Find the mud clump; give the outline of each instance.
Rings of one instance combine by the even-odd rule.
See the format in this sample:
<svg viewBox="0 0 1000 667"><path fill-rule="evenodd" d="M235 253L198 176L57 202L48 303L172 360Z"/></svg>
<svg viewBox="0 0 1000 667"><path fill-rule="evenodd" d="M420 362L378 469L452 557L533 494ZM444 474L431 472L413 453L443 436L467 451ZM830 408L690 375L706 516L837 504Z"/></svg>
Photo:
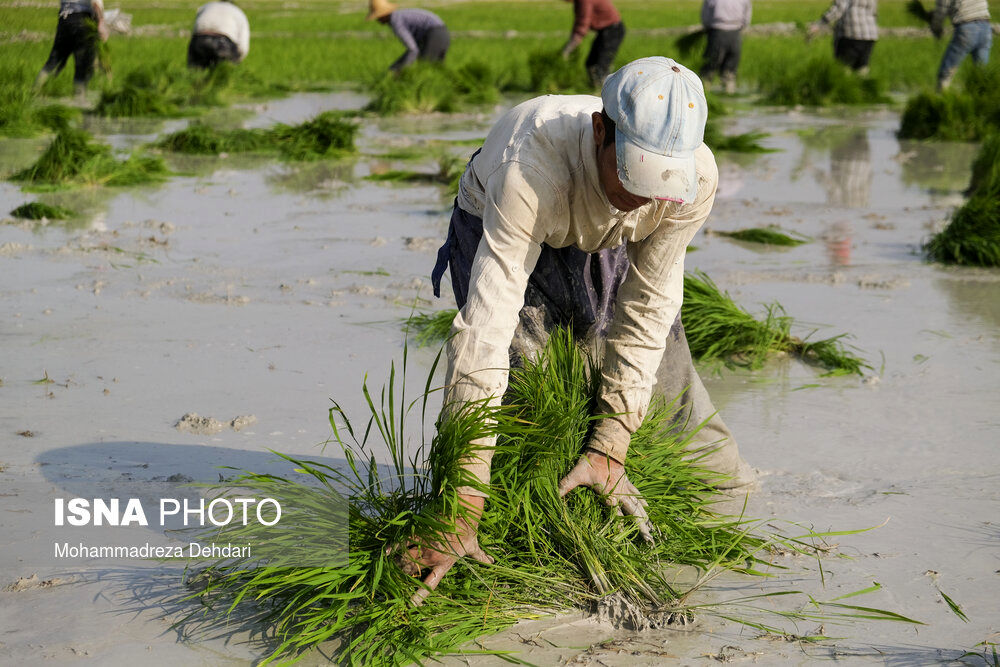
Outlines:
<svg viewBox="0 0 1000 667"><path fill-rule="evenodd" d="M647 630L671 627L686 626L694 622L691 613L640 605L620 594L616 593L605 597L596 602L592 610L599 622L608 623L616 627L639 632Z"/></svg>
<svg viewBox="0 0 1000 667"><path fill-rule="evenodd" d="M68 582L60 578L55 578L41 581L36 573L28 577L20 577L13 583L4 588L5 591L14 592L19 592L41 588L49 588Z"/></svg>
<svg viewBox="0 0 1000 667"><path fill-rule="evenodd" d="M175 427L178 431L192 433L198 435L212 435L220 432L228 428L238 432L256 423L257 419L255 415L244 415L238 416L225 423L210 417L203 417L195 413L188 413L175 423Z"/></svg>

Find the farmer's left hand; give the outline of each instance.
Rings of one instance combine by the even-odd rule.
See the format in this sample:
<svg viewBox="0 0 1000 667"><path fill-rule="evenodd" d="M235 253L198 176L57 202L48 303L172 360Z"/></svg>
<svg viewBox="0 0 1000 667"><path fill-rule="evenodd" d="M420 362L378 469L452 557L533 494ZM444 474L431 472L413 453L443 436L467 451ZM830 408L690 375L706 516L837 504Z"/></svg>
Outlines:
<svg viewBox="0 0 1000 667"><path fill-rule="evenodd" d="M559 494L562 498L570 491L580 486L588 486L601 495L605 503L636 517L640 534L646 542L653 543L652 526L646 510L648 504L637 489L628 479L622 464L603 453L587 449L576 465L559 483Z"/></svg>

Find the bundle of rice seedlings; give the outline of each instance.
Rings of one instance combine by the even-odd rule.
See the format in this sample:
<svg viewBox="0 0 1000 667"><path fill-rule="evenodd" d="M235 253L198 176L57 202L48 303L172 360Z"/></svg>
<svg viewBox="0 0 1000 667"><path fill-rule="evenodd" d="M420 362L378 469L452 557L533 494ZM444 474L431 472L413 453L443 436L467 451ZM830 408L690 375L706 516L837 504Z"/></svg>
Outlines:
<svg viewBox="0 0 1000 667"><path fill-rule="evenodd" d="M751 153L758 153L773 152L774 149L765 148L758 141L771 135L761 132L751 132L734 135L724 135L710 116L705 126L704 137L704 143L715 151L721 151Z"/></svg>
<svg viewBox="0 0 1000 667"><path fill-rule="evenodd" d="M494 73L490 67L484 63L473 61L456 68L445 65L418 63L395 73L387 73L371 85L372 98L365 109L384 115L403 113L455 112L464 107L492 103L499 99L499 91Z"/></svg>
<svg viewBox="0 0 1000 667"><path fill-rule="evenodd" d="M529 92L542 94L567 93L590 93L594 91L585 68L580 48L571 57L564 59L558 51L541 50L528 53L527 64L529 75Z"/></svg>
<svg viewBox="0 0 1000 667"><path fill-rule="evenodd" d="M134 185L163 179L169 172L160 158L138 154L131 155L124 161L115 158L109 146L91 141L91 136L85 131L67 127L59 131L56 136L34 165L14 174L10 179L36 185L52 185L83 184L117 186Z"/></svg>
<svg viewBox="0 0 1000 667"><path fill-rule="evenodd" d="M768 104L787 105L824 106L840 104L868 104L887 103L891 101L884 93L884 83L878 79L860 76L828 56L813 58L775 74L773 78L761 81L761 88L764 94L763 101Z"/></svg>
<svg viewBox="0 0 1000 667"><path fill-rule="evenodd" d="M123 77L121 87L103 91L94 111L98 115L109 117L136 117L141 116L164 117L177 117L197 113L199 107L224 105L223 93L230 86L233 68L224 64L206 71L191 71L165 62L141 67L131 71Z"/></svg>
<svg viewBox="0 0 1000 667"><path fill-rule="evenodd" d="M700 29L693 32L678 37L675 41L675 45L682 59L688 59L697 54L699 55L704 50L707 39L706 33L704 29Z"/></svg>
<svg viewBox="0 0 1000 667"><path fill-rule="evenodd" d="M13 217L30 220L55 219L67 219L76 215L75 211L59 206L54 206L35 201L24 204L14 209L10 213Z"/></svg>
<svg viewBox="0 0 1000 667"><path fill-rule="evenodd" d="M934 93L924 92L908 99L902 115L898 137L905 139L936 139L944 141L979 141L992 132L1000 131L1000 65L992 63L988 66L970 67L962 70L955 85L946 91Z"/></svg>
<svg viewBox="0 0 1000 667"><path fill-rule="evenodd" d="M631 444L627 474L646 499L657 536L654 545L640 540L635 522L604 505L591 491L581 489L560 500L556 481L576 463L593 419L590 412L599 372L560 331L537 360L512 373L505 408L470 405L440 422L428 457L422 448L409 460L404 453L407 419L419 404L423 422L431 379L422 397L410 402L405 395L406 363L397 377L394 365L379 400L363 385L369 412L365 429L356 429L338 404L329 412L335 438L347 461L341 468L287 457L300 478L247 473L232 483L242 493L307 499L311 514L348 499L350 554L348 563L314 566L273 565L250 557L220 562L198 577L199 588L188 595L202 605L176 625L188 634L230 627L236 618L270 641L270 660L295 661L308 649L322 643L331 660L350 665L402 665L450 652L475 637L507 628L519 620L580 608L600 611L635 629L685 623L696 613L711 614L765 628L770 596L800 594L793 590L696 605L689 597L720 571L762 574L760 556L775 539L799 552L807 537L783 539L762 533L741 520L716 516L711 511L712 490L700 481L699 470L683 458L686 435L669 434L674 404L655 404ZM462 558L420 608L408 602L422 584L402 571L392 546L436 537L465 514L455 489L475 483L458 463L472 453L470 441L492 434L498 436L487 503L478 530L479 544L496 559L491 566ZM808 598L809 609L772 611L774 619L846 620L858 618L916 622L892 612ZM337 528L308 514L284 531L300 535L299 550ZM226 526L210 534L214 541L244 542L248 528ZM673 583L677 565L695 566L703 574L692 586ZM376 464L388 454L389 470Z"/></svg>
<svg viewBox="0 0 1000 667"><path fill-rule="evenodd" d="M719 361L729 365L759 368L774 353L786 353L794 355L806 362L825 368L830 375L859 374L872 366L843 347L842 341L846 334L811 342L792 336L790 332L793 321L778 303L767 305L764 320L758 320L734 302L728 293L721 291L709 277L701 272L685 273L684 298L681 311L687 339L693 358L704 362Z"/></svg>
<svg viewBox="0 0 1000 667"><path fill-rule="evenodd" d="M920 0L909 0L906 5L906 9L908 14L927 24L931 23L932 14L923 5Z"/></svg>
<svg viewBox="0 0 1000 667"><path fill-rule="evenodd" d="M446 309L432 313L415 312L402 322L403 330L407 335L407 339L413 341L419 347L423 347L440 344L446 340L450 334L452 324L457 313L456 309Z"/></svg>
<svg viewBox="0 0 1000 667"><path fill-rule="evenodd" d="M37 106L32 84L33 73L21 62L0 63L0 135L14 137L27 137L34 136L47 129L59 130L80 116L80 110L57 104Z"/></svg>
<svg viewBox="0 0 1000 667"><path fill-rule="evenodd" d="M766 227L762 228L751 228L728 232L713 231L712 234L732 238L746 242L782 246L797 246L806 243L811 240L800 235L791 236L776 227Z"/></svg>
<svg viewBox="0 0 1000 667"><path fill-rule="evenodd" d="M993 134L984 141L974 162L972 178L968 192L970 199L955 212L947 227L931 239L923 248L930 260L962 265L1000 267L1000 134Z"/></svg>
<svg viewBox="0 0 1000 667"><path fill-rule="evenodd" d="M329 111L298 125L279 124L271 128L218 130L199 122L191 123L187 128L166 136L154 145L159 148L181 153L216 155L222 153L279 153L290 160L305 161L338 156L355 152L354 140L358 125L345 119L339 112Z"/></svg>

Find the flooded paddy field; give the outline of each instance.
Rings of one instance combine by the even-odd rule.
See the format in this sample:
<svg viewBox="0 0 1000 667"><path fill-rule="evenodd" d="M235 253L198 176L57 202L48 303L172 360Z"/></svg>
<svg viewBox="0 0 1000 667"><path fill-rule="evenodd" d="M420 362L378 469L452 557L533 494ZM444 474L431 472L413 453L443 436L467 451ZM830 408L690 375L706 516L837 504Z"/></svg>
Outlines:
<svg viewBox="0 0 1000 667"><path fill-rule="evenodd" d="M361 120L358 158L310 163L239 157L166 157L176 175L155 186L33 194L8 181L0 183L0 212L34 199L75 209L80 215L46 224L5 219L0 229L3 362L0 368L0 479L3 491L0 612L0 662L85 659L104 664L131 664L152 654L160 664L248 664L266 654L244 632L187 642L169 626L184 607L166 601L180 579L180 567L53 558L52 497L152 497L176 492L185 481L215 482L228 466L257 471L282 470L271 451L326 460L331 397L351 412L363 411L362 379L377 387L403 352L402 321L413 311L454 307L450 294L433 299L428 276L447 228L450 202L441 186L376 183L365 176L401 167L392 150L427 150L406 168L435 171L434 150L468 155L502 108L490 112ZM769 581L726 575L705 592L706 600L795 588L829 599L879 582L884 588L856 603L890 609L927 624L856 623L794 629L798 635L824 634L842 639L817 645L713 619L679 629L633 633L578 615L524 623L468 648L510 649L534 664L706 664L716 660L798 665L832 657L848 664L942 664L1000 633L1000 470L996 463L1000 385L1000 273L925 263L919 247L963 200L975 145L899 142L899 113L884 111L806 113L759 109L726 119L727 132L763 131L772 154L718 156L721 182L715 209L687 256L686 270L702 270L755 316L777 300L799 325L796 336L844 334L873 368L863 376L828 377L791 359L776 359L759 371L704 368L704 382L760 479L747 502L745 515L829 531L879 527L857 535L830 536L830 554L820 562L789 554L774 561L788 568ZM352 93L310 93L226 111L247 128L301 122L328 108L358 109L365 100ZM97 124L88 128L119 149L147 142L188 122L173 120L151 125ZM714 233L772 225L810 240L795 248L763 248ZM2 140L5 174L31 162L43 140ZM410 350L410 372L421 387L436 351ZM461 664L500 664L501 658L469 656ZM950 610L941 591L962 607L967 623ZM307 654L303 664L325 663L321 654Z"/></svg>

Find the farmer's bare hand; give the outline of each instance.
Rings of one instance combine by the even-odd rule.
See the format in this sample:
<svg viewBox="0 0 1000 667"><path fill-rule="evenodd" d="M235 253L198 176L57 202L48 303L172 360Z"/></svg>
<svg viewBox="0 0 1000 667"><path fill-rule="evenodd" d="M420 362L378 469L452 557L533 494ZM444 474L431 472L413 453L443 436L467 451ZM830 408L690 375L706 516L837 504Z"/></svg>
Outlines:
<svg viewBox="0 0 1000 667"><path fill-rule="evenodd" d="M588 449L581 457L576 465L559 483L559 494L562 498L570 491L581 486L588 486L601 495L605 503L635 517L641 535L646 542L653 543L652 526L646 510L648 504L637 489L628 479L622 464L603 453Z"/></svg>
<svg viewBox="0 0 1000 667"><path fill-rule="evenodd" d="M478 543L477 534L478 521L484 507L485 499L477 496L459 496L459 500L470 509L468 518L460 518L455 522L455 531L442 535L438 540L408 544L406 548L402 549L399 557L400 565L404 572L414 577L419 577L424 569L431 569L423 581L424 586L415 592L411 599L411 604L418 607L438 585L459 558L467 556L479 562L487 564L493 563L493 558L483 552ZM391 546L386 550L387 554L396 550L396 546Z"/></svg>

